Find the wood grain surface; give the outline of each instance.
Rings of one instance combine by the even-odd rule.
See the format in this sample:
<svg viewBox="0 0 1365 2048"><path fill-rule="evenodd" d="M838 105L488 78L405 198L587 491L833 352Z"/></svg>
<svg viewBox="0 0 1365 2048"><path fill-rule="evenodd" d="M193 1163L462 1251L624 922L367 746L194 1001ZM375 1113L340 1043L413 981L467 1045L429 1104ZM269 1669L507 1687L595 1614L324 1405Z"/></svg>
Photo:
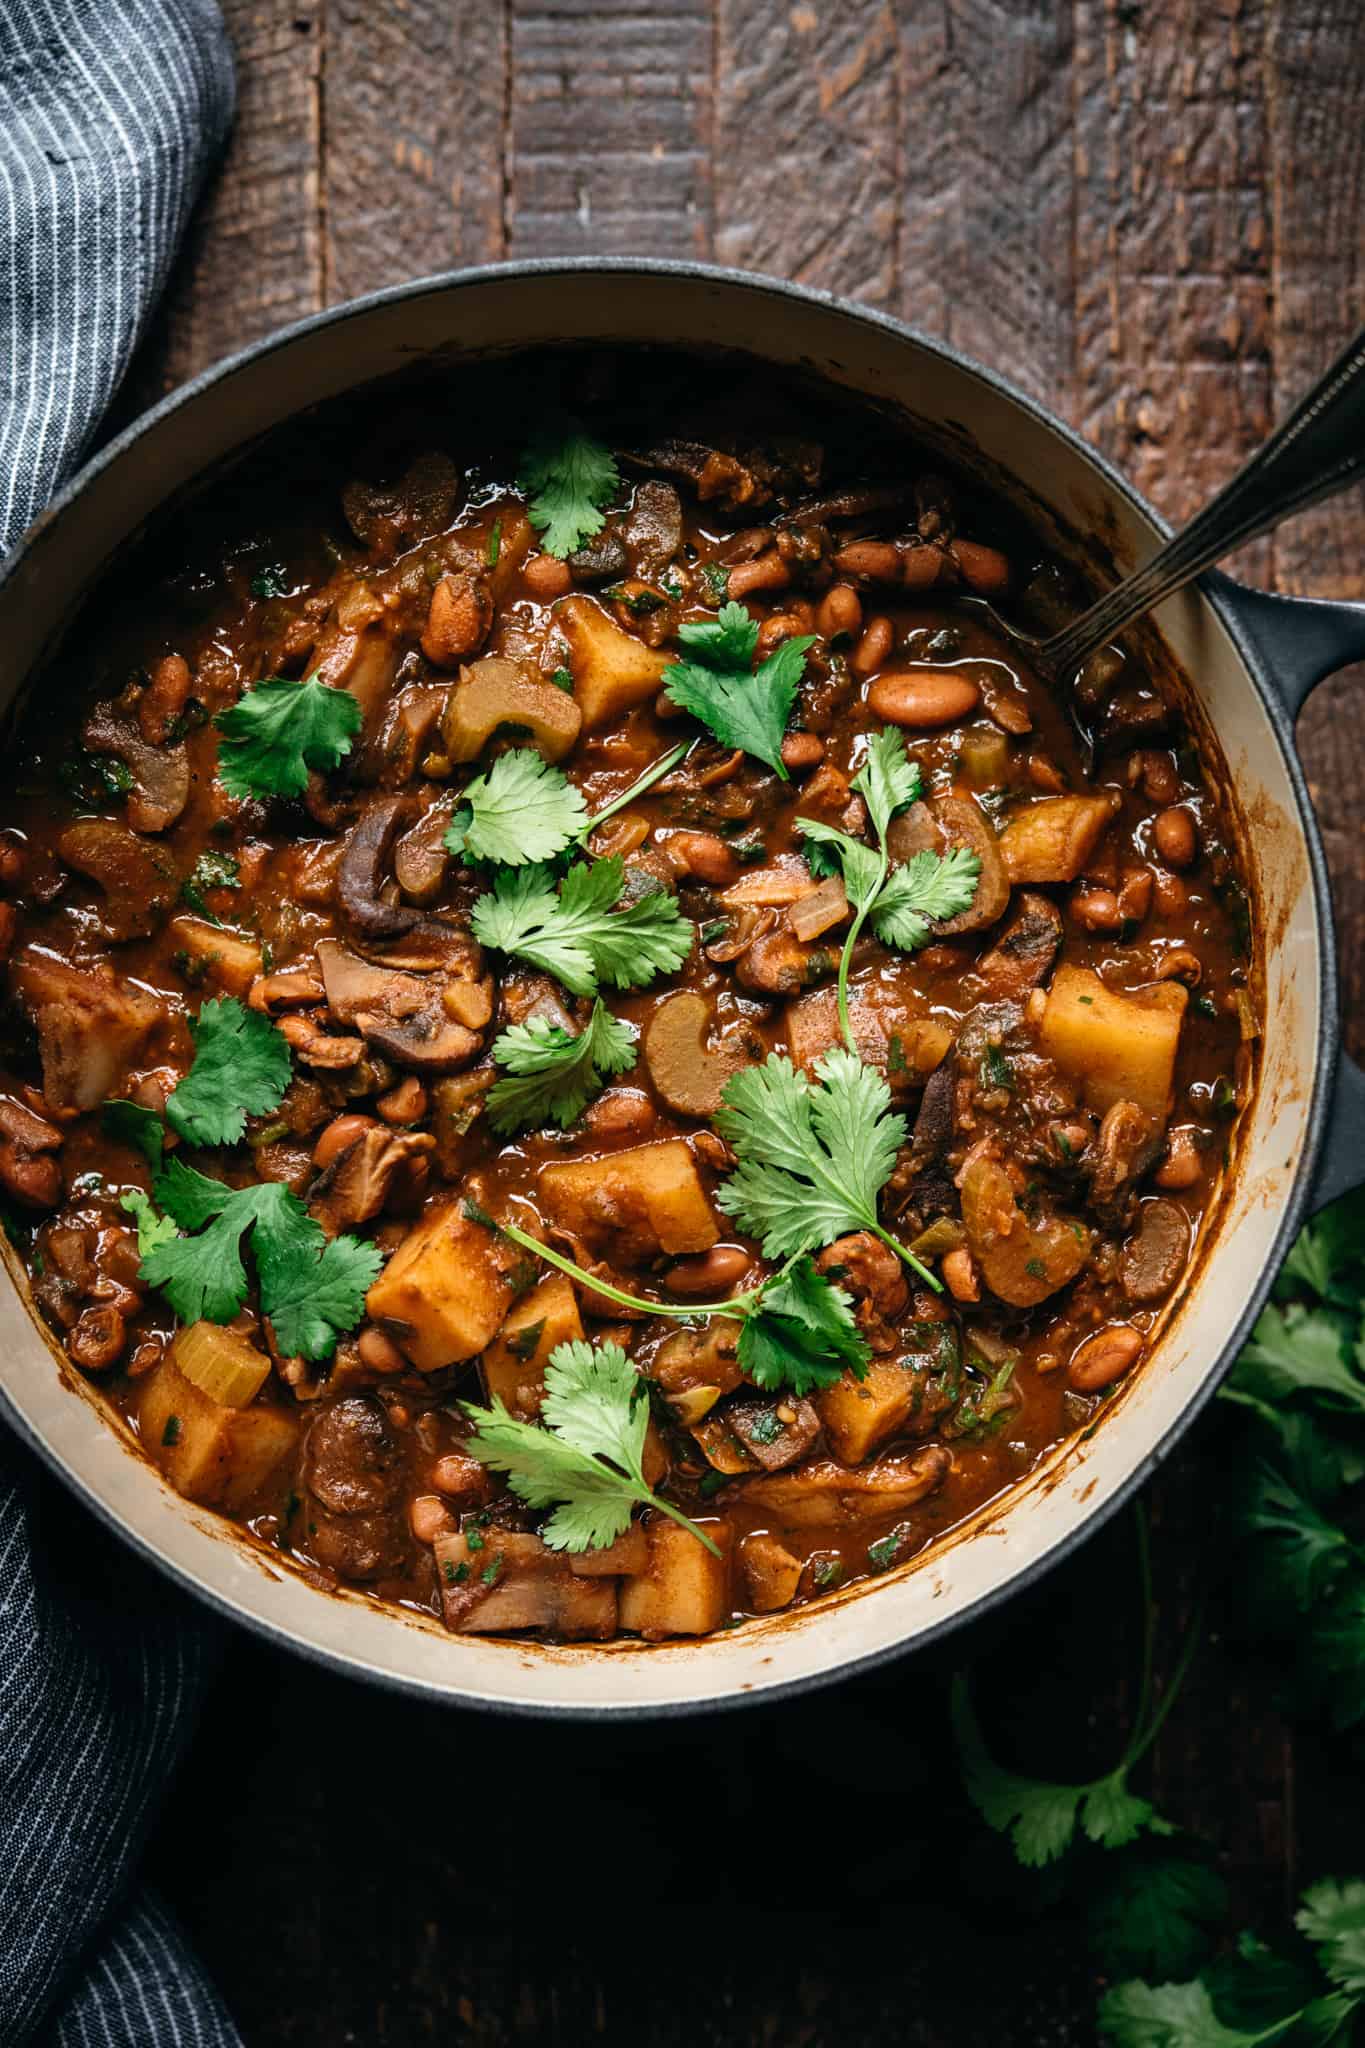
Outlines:
<svg viewBox="0 0 1365 2048"><path fill-rule="evenodd" d="M125 415L233 348L325 303L434 269L501 258L622 252L712 258L841 291L949 338L1060 410L1174 517L1199 504L1365 317L1365 18L1355 0L588 0L225 0L242 86L238 127L123 404ZM1127 1520L950 1651L791 1705L655 1727L569 1730L424 1709L355 1687L233 1636L207 1720L153 1846L152 1869L219 1977L251 2048L656 2044L658 2048L937 2048L1092 2041L1096 1979L1081 1921L1041 1883L1022 1888L971 1826L956 1786L942 1702L947 1661L971 1656L995 1725L1017 1757L1072 1778L1117 1756L1131 1711L1139 1622L1132 1522ZM1206 1623L1206 1640L1151 1766L1161 1807L1215 1845L1240 1911L1273 1925L1305 1875L1360 1865L1361 1787L1276 1713L1277 1676ZM1365 700L1359 671L1323 686L1303 716L1300 736L1337 889L1350 1044L1365 1052ZM1160 1670L1169 1673L1195 1610L1220 1466L1215 1414L1150 1489ZM1246 554L1242 572L1294 592L1365 597L1360 498L1327 505Z"/></svg>

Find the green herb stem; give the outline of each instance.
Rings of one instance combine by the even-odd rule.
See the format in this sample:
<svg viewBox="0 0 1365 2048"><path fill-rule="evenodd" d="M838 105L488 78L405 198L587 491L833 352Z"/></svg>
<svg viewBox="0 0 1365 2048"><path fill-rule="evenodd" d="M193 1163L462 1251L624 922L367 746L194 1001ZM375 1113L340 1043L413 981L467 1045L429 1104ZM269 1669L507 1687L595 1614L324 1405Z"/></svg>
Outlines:
<svg viewBox="0 0 1365 2048"><path fill-rule="evenodd" d="M742 1321L759 1299L765 1288L751 1290L726 1302L679 1305L656 1302L632 1295L592 1275L571 1260L513 1224L505 1223L495 1226L512 1241L584 1286L625 1307L650 1314L687 1320L710 1316L720 1316Z"/></svg>
<svg viewBox="0 0 1365 2048"><path fill-rule="evenodd" d="M878 1222L873 1220L870 1225L875 1234L913 1271L936 1293L943 1292L943 1282Z"/></svg>
<svg viewBox="0 0 1365 2048"><path fill-rule="evenodd" d="M684 742L675 746L643 772L627 790L607 804L580 827L576 836L583 842L600 826L645 793L675 767L690 750L691 742Z"/></svg>
<svg viewBox="0 0 1365 2048"><path fill-rule="evenodd" d="M857 909L845 939L840 958L837 986L837 1007L841 1033L848 1051L856 1058L861 1059L861 1054L853 1034L848 1004L848 983L854 946L872 907L886 880L888 867L887 853L884 846L879 849L878 871L875 886L869 889Z"/></svg>

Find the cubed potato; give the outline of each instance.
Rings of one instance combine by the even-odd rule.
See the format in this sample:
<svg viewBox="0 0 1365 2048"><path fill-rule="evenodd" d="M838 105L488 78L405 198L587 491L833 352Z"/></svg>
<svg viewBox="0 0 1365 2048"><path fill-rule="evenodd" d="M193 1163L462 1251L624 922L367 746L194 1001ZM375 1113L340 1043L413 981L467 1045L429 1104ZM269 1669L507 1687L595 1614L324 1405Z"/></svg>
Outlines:
<svg viewBox="0 0 1365 2048"><path fill-rule="evenodd" d="M1085 867L1117 807L1117 800L1105 794L1091 796L1069 795L1037 799L1011 817L999 837L998 846L1011 884L1059 883L1075 880Z"/></svg>
<svg viewBox="0 0 1365 2048"><path fill-rule="evenodd" d="M614 1263L629 1264L664 1253L671 1256L708 1250L718 1241L719 1227L687 1143L679 1138L625 1149L603 1157L552 1163L542 1170L539 1191L554 1221Z"/></svg>
<svg viewBox="0 0 1365 2048"><path fill-rule="evenodd" d="M549 761L557 762L570 751L578 737L582 722L581 713L572 698L539 675L527 662L500 656L489 656L463 669L442 719L442 735L449 759L456 762L474 761L501 726L526 729L522 736Z"/></svg>
<svg viewBox="0 0 1365 2048"><path fill-rule="evenodd" d="M1125 992L1111 989L1090 969L1066 965L1057 970L1049 990L1039 1032L1041 1050L1080 1087L1086 1105L1101 1114L1118 1100L1132 1101L1154 1119L1165 1120L1171 1106L1175 1064L1188 996L1186 987L1171 980Z"/></svg>
<svg viewBox="0 0 1365 2048"><path fill-rule="evenodd" d="M297 1445L298 1419L288 1410L267 1406L229 1407L210 1398L181 1373L169 1352L140 1384L137 1414L142 1445L172 1486L187 1499L235 1512L245 1506Z"/></svg>
<svg viewBox="0 0 1365 2048"><path fill-rule="evenodd" d="M927 1016L917 1016L898 1006L876 1006L854 993L850 998L849 1009L854 1038L863 1061L884 1073L894 1093L917 1086L941 1061L952 1042L953 1032L943 1021ZM788 1047L793 1065L811 1073L818 1058L842 1041L838 1018L836 989L829 987L795 998L786 1004L785 1023Z"/></svg>
<svg viewBox="0 0 1365 2048"><path fill-rule="evenodd" d="M455 1632L501 1633L539 1627L569 1639L607 1640L617 1632L617 1578L576 1575L566 1555L552 1550L533 1534L490 1528L439 1535L433 1545L445 1624Z"/></svg>
<svg viewBox="0 0 1365 2048"><path fill-rule="evenodd" d="M737 1555L742 1593L745 1604L756 1613L767 1613L785 1608L796 1594L803 1568L802 1562L774 1537L764 1532L751 1532L742 1539Z"/></svg>
<svg viewBox="0 0 1365 2048"><path fill-rule="evenodd" d="M709 1521L701 1525L723 1553L717 1558L688 1530L663 1516L655 1515L644 1524L649 1539L649 1564L644 1573L621 1582L618 1617L622 1628L655 1641L669 1636L709 1634L726 1618L729 1596L729 1569L732 1534L730 1524Z"/></svg>
<svg viewBox="0 0 1365 2048"><path fill-rule="evenodd" d="M420 1370L430 1372L477 1355L492 1341L514 1300L512 1273L518 1258L509 1243L485 1225L470 1219L457 1201L425 1215L400 1245L368 1292L367 1310Z"/></svg>
<svg viewBox="0 0 1365 2048"><path fill-rule="evenodd" d="M899 1360L873 1357L863 1381L846 1372L837 1384L817 1392L812 1398L835 1455L844 1465L857 1466L906 1424L915 1406L918 1383L916 1374Z"/></svg>
<svg viewBox="0 0 1365 2048"><path fill-rule="evenodd" d="M201 975L204 983L238 997L244 996L263 970L261 949L258 943L197 918L183 915L171 919L168 929L177 950L187 956L192 976Z"/></svg>
<svg viewBox="0 0 1365 2048"><path fill-rule="evenodd" d="M663 672L674 657L649 647L624 629L590 598L581 595L568 598L556 611L555 617L568 639L575 700L582 714L583 730L590 731L615 722L632 709L654 697L662 686Z"/></svg>
<svg viewBox="0 0 1365 2048"><path fill-rule="evenodd" d="M511 1308L499 1332L484 1353L481 1364L487 1395L499 1397L512 1414L529 1421L538 1417L544 1396L544 1371L552 1352L563 1343L583 1340L584 1331L574 1287L564 1274L554 1273L545 1278Z"/></svg>
<svg viewBox="0 0 1365 2048"><path fill-rule="evenodd" d="M635 1576L647 1570L649 1559L649 1542L643 1523L635 1522L622 1536L608 1546L570 1555L569 1566L574 1575L582 1577Z"/></svg>

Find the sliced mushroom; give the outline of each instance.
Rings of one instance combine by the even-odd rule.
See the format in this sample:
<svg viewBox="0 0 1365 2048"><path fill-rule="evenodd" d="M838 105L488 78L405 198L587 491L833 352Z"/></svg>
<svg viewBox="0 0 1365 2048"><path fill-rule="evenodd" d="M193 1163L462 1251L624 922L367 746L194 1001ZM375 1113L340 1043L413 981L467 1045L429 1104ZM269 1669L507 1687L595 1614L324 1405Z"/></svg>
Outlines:
<svg viewBox="0 0 1365 2048"><path fill-rule="evenodd" d="M117 943L149 935L171 910L178 892L178 874L167 853L124 824L105 818L82 819L67 828L58 839L58 852L67 867L88 877L104 895L103 922L107 935Z"/></svg>
<svg viewBox="0 0 1365 2048"><path fill-rule="evenodd" d="M568 564L578 582L598 583L614 580L625 574L630 563L622 534L613 526L609 525L567 557Z"/></svg>
<svg viewBox="0 0 1365 2048"><path fill-rule="evenodd" d="M668 997L655 1010L644 1033L642 1048L644 1062L655 1091L670 1109L687 1116L709 1119L720 1109L724 1085L749 1062L744 1050L734 1039L707 1046L712 1013L706 999L698 993L684 991Z"/></svg>
<svg viewBox="0 0 1365 2048"><path fill-rule="evenodd" d="M961 1176L962 1212L970 1246L988 1286L998 1298L1018 1307L1033 1307L1073 1279L1089 1257L1090 1235L1082 1223L1039 1206L1031 1217L1019 1207L1012 1182L1002 1165L982 1150L970 1158Z"/></svg>
<svg viewBox="0 0 1365 2048"><path fill-rule="evenodd" d="M761 1508L787 1529L851 1526L867 1519L898 1515L939 1488L953 1465L950 1451L933 1444L912 1453L882 1457L858 1469L849 1469L831 1459L818 1459L787 1473L741 1481L724 1496Z"/></svg>
<svg viewBox="0 0 1365 2048"><path fill-rule="evenodd" d="M1153 1162L1159 1149L1161 1130L1158 1122L1135 1103L1120 1099L1105 1112L1090 1158L1090 1193L1093 1206L1110 1227L1125 1227L1131 1216L1136 1182Z"/></svg>
<svg viewBox="0 0 1365 2048"><path fill-rule="evenodd" d="M382 939L406 933L418 922L419 911L393 902L384 894L386 859L399 827L409 809L406 798L398 795L384 795L371 798L347 838L337 875L337 894L352 927L369 939Z"/></svg>
<svg viewBox="0 0 1365 2048"><path fill-rule="evenodd" d="M1062 916L1051 900L1032 890L1022 893L1012 916L991 950L980 958L976 968L992 997L1019 999L1043 981L1049 973L1063 941Z"/></svg>
<svg viewBox="0 0 1365 2048"><path fill-rule="evenodd" d="M452 800L446 797L436 801L398 840L394 849L393 868L400 890L410 902L423 906L431 904L440 893L449 867L450 857L444 845L444 835L450 824L453 808Z"/></svg>
<svg viewBox="0 0 1365 2048"><path fill-rule="evenodd" d="M12 970L12 986L37 1027L45 1098L53 1110L89 1111L120 1092L127 1075L163 1014L160 1003L125 980L117 983L110 969L80 969L35 950L17 957Z"/></svg>
<svg viewBox="0 0 1365 2048"><path fill-rule="evenodd" d="M940 936L946 937L982 929L999 919L1009 902L1010 885L995 834L976 802L970 796L946 796L915 804L905 814L891 822L886 841L893 861L901 864L922 850L942 853L954 846L966 847L980 858L981 868L975 895L967 910L936 925Z"/></svg>
<svg viewBox="0 0 1365 2048"><path fill-rule="evenodd" d="M373 551L394 552L400 539L410 540L439 532L449 525L460 499L461 475L450 458L436 450L417 456L396 483L381 486L354 479L341 492L342 511L357 540Z"/></svg>
<svg viewBox="0 0 1365 2048"><path fill-rule="evenodd" d="M370 1045L404 1067L428 1074L450 1073L470 1064L482 1047L481 1033L454 1019L446 1003L447 986L439 976L417 976L366 962L334 940L321 940L316 949L331 1013L341 1022L354 1025ZM488 1016L493 1005L488 991Z"/></svg>
<svg viewBox="0 0 1365 2048"><path fill-rule="evenodd" d="M396 1132L382 1125L373 1125L337 1156L315 1182L308 1196L308 1209L330 1237L376 1218L397 1191L417 1199L425 1186L429 1174L428 1155L435 1150L435 1138L424 1132Z"/></svg>
<svg viewBox="0 0 1365 2048"><path fill-rule="evenodd" d="M315 676L327 686L344 689L358 701L366 734L373 734L389 701L396 680L402 651L394 618L365 584L353 585L317 640L311 664Z"/></svg>
<svg viewBox="0 0 1365 2048"><path fill-rule="evenodd" d="M128 797L127 821L135 831L154 834L165 830L180 817L188 800L190 787L188 756L184 741L171 745L151 745L145 740L135 718L120 716L111 703L97 704L86 721L82 734L83 745L92 753L113 755L125 762L134 783Z"/></svg>
<svg viewBox="0 0 1365 2048"><path fill-rule="evenodd" d="M1174 1289L1185 1269L1189 1257L1190 1229L1187 1216L1177 1203L1160 1197L1142 1203L1136 1233L1125 1242L1119 1264L1119 1278L1127 1299L1137 1304L1149 1303L1164 1299Z"/></svg>
<svg viewBox="0 0 1365 2048"><path fill-rule="evenodd" d="M637 486L631 508L624 525L624 537L635 553L637 574L649 579L659 576L677 554L682 544L682 510L678 493L672 485L658 480L644 480Z"/></svg>
<svg viewBox="0 0 1365 2048"><path fill-rule="evenodd" d="M54 1156L64 1143L64 1133L10 1096L0 1096L0 1183L9 1195L26 1207L44 1209L55 1207L62 1193L62 1174L59 1160Z"/></svg>

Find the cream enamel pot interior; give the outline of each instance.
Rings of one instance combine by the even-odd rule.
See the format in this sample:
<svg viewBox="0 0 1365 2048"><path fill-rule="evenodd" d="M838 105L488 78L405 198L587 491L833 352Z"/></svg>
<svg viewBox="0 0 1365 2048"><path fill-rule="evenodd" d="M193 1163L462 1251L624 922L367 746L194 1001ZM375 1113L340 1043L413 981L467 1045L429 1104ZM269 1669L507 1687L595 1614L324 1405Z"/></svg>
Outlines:
<svg viewBox="0 0 1365 2048"><path fill-rule="evenodd" d="M1195 689L1195 712L1219 738L1255 884L1265 969L1265 1031L1260 1079L1214 1239L1160 1344L1089 1441L1068 1444L1008 1498L919 1562L805 1611L749 1623L705 1642L564 1649L446 1634L437 1624L315 1589L176 1496L114 1430L94 1388L67 1368L14 1284L0 1283L0 1386L13 1419L52 1466L117 1532L217 1609L341 1671L422 1694L509 1711L580 1716L682 1712L807 1687L923 1643L1005 1596L1068 1551L1147 1477L1218 1385L1307 1209L1359 1178L1365 1146L1365 1080L1336 1061L1336 988L1329 900L1320 845L1292 744L1292 714L1317 679L1365 653L1365 607L1269 599L1213 577L1164 606L1156 624ZM1026 478L1029 513L1075 552L1089 548L1101 582L1151 551L1164 529L1120 477L1043 410L964 359L891 321L821 296L755 278L687 266L626 262L499 267L401 287L302 324L205 374L118 439L67 488L0 573L3 703L9 704L111 556L176 493L297 410L427 359L458 372L461 358L565 341L636 342L743 350L779 366L817 374L910 418L916 430L1006 489Z"/></svg>

